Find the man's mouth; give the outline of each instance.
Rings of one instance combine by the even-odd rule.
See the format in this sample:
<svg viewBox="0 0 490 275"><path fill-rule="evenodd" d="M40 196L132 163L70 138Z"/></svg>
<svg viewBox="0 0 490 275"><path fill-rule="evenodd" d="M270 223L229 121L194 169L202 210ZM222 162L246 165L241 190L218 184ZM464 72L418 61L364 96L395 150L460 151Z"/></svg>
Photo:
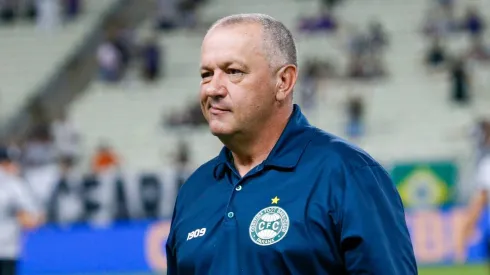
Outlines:
<svg viewBox="0 0 490 275"><path fill-rule="evenodd" d="M210 109L210 113L214 115L217 115L225 113L231 111L228 109L215 106L211 106Z"/></svg>

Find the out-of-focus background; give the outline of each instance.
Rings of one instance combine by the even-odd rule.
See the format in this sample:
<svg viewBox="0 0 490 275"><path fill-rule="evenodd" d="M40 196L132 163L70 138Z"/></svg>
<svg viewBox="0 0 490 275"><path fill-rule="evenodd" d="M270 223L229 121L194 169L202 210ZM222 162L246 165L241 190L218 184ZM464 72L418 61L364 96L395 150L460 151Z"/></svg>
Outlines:
<svg viewBox="0 0 490 275"><path fill-rule="evenodd" d="M3 143L21 154L22 174L38 205L47 213L48 224L34 231L26 232L22 240L21 274L159 274L165 271L164 245L177 189L194 169L217 154L222 144L209 133L198 104L200 44L206 30L216 19L234 13L259 12L275 16L294 32L299 52L300 79L294 96L312 124L359 144L386 167L400 191L407 210L407 220L422 274L486 274L485 262L487 253L486 222L481 222L468 249L468 265L454 265L455 233L464 215L462 208L476 188L475 173L481 159L490 151L490 44L487 27L490 20L490 3L485 0L196 0L0 0L0 136Z"/></svg>

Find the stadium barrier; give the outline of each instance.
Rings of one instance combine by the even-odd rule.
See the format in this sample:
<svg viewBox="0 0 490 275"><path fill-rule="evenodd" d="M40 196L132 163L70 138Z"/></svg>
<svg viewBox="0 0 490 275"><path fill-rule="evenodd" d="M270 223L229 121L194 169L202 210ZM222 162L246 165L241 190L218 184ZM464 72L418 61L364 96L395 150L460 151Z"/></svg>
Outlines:
<svg viewBox="0 0 490 275"><path fill-rule="evenodd" d="M32 232L24 233L24 250L20 268L23 275L62 274L133 273L149 273L162 271L166 269L165 244L170 226L170 220L146 221L120 223L105 227L94 228L87 225L75 225L67 227L47 226ZM406 219L411 235L417 259L420 265L431 264L451 264L454 260L455 234L461 224L464 213L459 207L445 210L423 210L407 213ZM482 218L472 240L468 247L468 262L480 262L486 258L486 229L487 219L485 214Z"/></svg>

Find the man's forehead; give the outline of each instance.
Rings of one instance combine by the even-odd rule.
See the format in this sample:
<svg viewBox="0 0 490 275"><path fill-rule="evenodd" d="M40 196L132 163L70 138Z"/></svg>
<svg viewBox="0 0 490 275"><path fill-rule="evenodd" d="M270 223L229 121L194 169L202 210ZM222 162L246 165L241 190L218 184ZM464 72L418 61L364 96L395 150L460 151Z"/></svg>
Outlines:
<svg viewBox="0 0 490 275"><path fill-rule="evenodd" d="M206 36L203 41L201 52L201 62L203 66L206 66L208 62L219 63L232 62L245 65L258 56L263 57L264 53L262 45L261 32L260 28L251 28L246 25L240 25L236 26L231 26L219 27L211 30Z"/></svg>
<svg viewBox="0 0 490 275"><path fill-rule="evenodd" d="M214 26L207 32L206 37L219 33L228 33L226 34L232 33L250 36L261 36L263 31L262 25L256 22L236 22L238 23L233 23L221 25Z"/></svg>
<svg viewBox="0 0 490 275"><path fill-rule="evenodd" d="M240 24L228 26L219 26L212 29L207 33L203 41L202 50L209 48L229 48L227 47L248 49L252 50L258 48L262 45L262 31L259 25L255 24L244 24Z"/></svg>
<svg viewBox="0 0 490 275"><path fill-rule="evenodd" d="M225 56L221 55L221 56L214 58L211 60L207 58L203 58L201 59L200 68L202 70L206 70L210 69L215 66L222 67L227 67L233 65L237 65L241 68L248 68L249 66L246 61L245 59L237 58L235 58L231 56Z"/></svg>

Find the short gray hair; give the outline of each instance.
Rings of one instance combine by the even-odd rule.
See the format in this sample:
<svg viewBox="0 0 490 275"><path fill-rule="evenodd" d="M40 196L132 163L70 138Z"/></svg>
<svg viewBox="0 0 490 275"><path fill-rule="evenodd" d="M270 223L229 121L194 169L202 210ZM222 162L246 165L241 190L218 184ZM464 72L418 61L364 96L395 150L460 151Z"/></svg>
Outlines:
<svg viewBox="0 0 490 275"><path fill-rule="evenodd" d="M284 24L269 15L256 13L252 13L250 14L237 14L228 16L218 20L211 26L208 32L218 27L223 27L245 23L254 23L258 24L262 27L264 38L263 37L264 49L272 67L277 67L289 64L297 65L297 52L295 42L291 32L287 28Z"/></svg>

